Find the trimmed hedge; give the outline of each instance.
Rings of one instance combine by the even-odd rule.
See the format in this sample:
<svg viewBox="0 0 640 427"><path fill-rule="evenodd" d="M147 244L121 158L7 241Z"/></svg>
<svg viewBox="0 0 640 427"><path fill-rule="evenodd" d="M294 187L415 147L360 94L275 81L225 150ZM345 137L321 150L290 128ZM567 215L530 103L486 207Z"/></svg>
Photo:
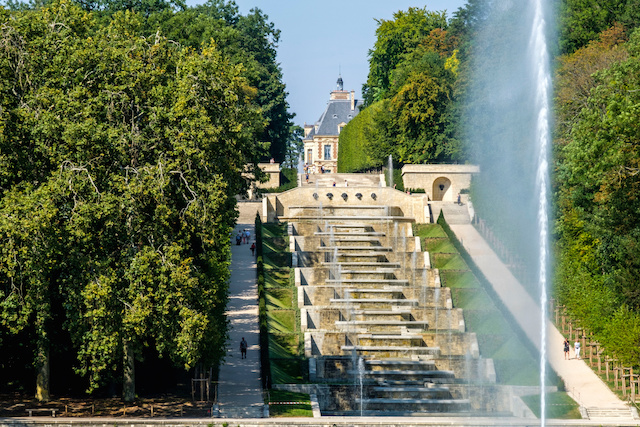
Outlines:
<svg viewBox="0 0 640 427"><path fill-rule="evenodd" d="M373 118L377 111L376 104L373 104L362 111L347 124L342 130L339 137L338 160L338 173L350 173L357 172L381 166L379 162L377 163L367 155L367 146L369 142L366 137L366 129L373 126Z"/></svg>
<svg viewBox="0 0 640 427"><path fill-rule="evenodd" d="M259 314L258 312L259 324L260 358L261 366L261 380L263 389L269 389L271 385L270 373L269 342L267 314L267 306L265 288L265 277L263 257L262 226L262 222L259 214L256 214L255 225L256 245L257 267L257 280L258 294Z"/></svg>

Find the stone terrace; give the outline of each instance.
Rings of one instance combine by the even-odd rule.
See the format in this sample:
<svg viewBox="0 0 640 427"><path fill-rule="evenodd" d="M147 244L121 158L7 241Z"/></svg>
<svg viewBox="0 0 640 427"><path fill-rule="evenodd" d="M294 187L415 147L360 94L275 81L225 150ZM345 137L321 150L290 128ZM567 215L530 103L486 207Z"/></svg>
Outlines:
<svg viewBox="0 0 640 427"><path fill-rule="evenodd" d="M429 254L422 251L419 240L412 233L415 212L422 223L425 218L424 200L386 188L308 188L298 188L279 200L274 196L263 205L263 215L288 221L302 327L305 332L305 353L310 361L310 377L317 385L322 414L387 415L466 413L507 413L511 410L507 393L496 384L492 360L480 358L475 334L466 332L461 310L452 308L450 289L441 287L439 273L429 264ZM398 203L388 205L381 203L381 199Z"/></svg>

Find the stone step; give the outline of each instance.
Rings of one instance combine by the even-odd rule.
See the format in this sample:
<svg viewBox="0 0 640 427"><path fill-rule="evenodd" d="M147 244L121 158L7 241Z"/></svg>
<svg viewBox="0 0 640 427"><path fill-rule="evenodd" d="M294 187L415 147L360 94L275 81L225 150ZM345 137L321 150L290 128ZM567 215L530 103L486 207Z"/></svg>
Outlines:
<svg viewBox="0 0 640 427"><path fill-rule="evenodd" d="M335 255L338 256L345 255L344 251L358 251L362 251L367 254L371 252L389 252L393 251L393 247L375 246L320 246L317 248L317 252L334 252L335 249L339 249ZM347 255L353 255L351 252Z"/></svg>
<svg viewBox="0 0 640 427"><path fill-rule="evenodd" d="M373 230L371 224L365 223L359 223L361 224L355 223L350 223L348 224L329 224L328 227L337 228L359 228Z"/></svg>
<svg viewBox="0 0 640 427"><path fill-rule="evenodd" d="M288 216L279 216L278 219L282 222L309 221L360 221L365 220L373 222L408 222L413 223L416 219L402 216L383 215L383 216L376 215L368 216L362 215L342 216L323 214L325 215L310 215ZM371 227L370 223L367 227Z"/></svg>
<svg viewBox="0 0 640 427"><path fill-rule="evenodd" d="M379 410L369 410L365 404L362 410L339 411L333 410L326 410L322 412L322 416L330 416L351 417L355 416L372 417L408 417L413 418L417 417L436 418L455 418L461 416L460 412L449 412L445 411L437 412L432 411L406 410L386 408ZM485 413L479 413L478 416L486 418L488 416L495 418L500 418L511 417L514 415L510 412L502 412L496 411L489 414ZM472 410L464 410L462 416L469 417L474 414ZM442 425L434 421L432 425ZM443 425L451 425L448 423Z"/></svg>
<svg viewBox="0 0 640 427"><path fill-rule="evenodd" d="M447 202L440 202L440 210L442 210L446 220L448 224L470 224L470 219L467 205L463 204L459 205L457 203Z"/></svg>
<svg viewBox="0 0 640 427"><path fill-rule="evenodd" d="M375 398L392 398L396 399L400 398L423 399L451 399L451 393L449 387L418 387L414 386L402 387L392 387L379 386L371 388L374 393Z"/></svg>
<svg viewBox="0 0 640 427"><path fill-rule="evenodd" d="M401 380L397 379L380 378L376 378L375 382L381 387L427 387L427 388L439 386L449 388L449 386L457 382L452 378L444 377L432 377L427 380L421 379L405 379Z"/></svg>
<svg viewBox="0 0 640 427"><path fill-rule="evenodd" d="M368 410L378 409L379 410L387 410L385 409L396 410L438 412L467 412L471 410L470 400L466 399L418 399L396 398L366 398L362 399L356 398L356 403L364 405Z"/></svg>
<svg viewBox="0 0 640 427"><path fill-rule="evenodd" d="M408 327L415 326L420 326L424 328L428 328L429 322L427 321L403 320L353 320L349 321L339 321L335 322L335 326L347 326L351 325L358 326L404 326Z"/></svg>
<svg viewBox="0 0 640 427"><path fill-rule="evenodd" d="M451 379L455 377L453 371L441 370L416 370L412 371L408 370L369 370L365 372L365 375L374 377L377 376L395 376L397 375L409 377L412 376L420 376L426 378L430 378L434 377L439 378L444 378Z"/></svg>
<svg viewBox="0 0 640 427"><path fill-rule="evenodd" d="M435 363L431 360L409 359L366 359L364 361L365 365L410 365L427 364L431 364Z"/></svg>
<svg viewBox="0 0 640 427"><path fill-rule="evenodd" d="M469 399L396 399L374 398L372 399L355 399L359 402L361 401L364 403L374 403L372 402L381 403L392 404L415 403L432 403L445 404L470 403Z"/></svg>
<svg viewBox="0 0 640 427"><path fill-rule="evenodd" d="M449 387L441 387L436 386L432 387L408 386L376 386L372 388L372 390L378 392L423 392L427 391L448 392L450 391Z"/></svg>
<svg viewBox="0 0 640 427"><path fill-rule="evenodd" d="M401 263L393 263L385 261L381 261L379 262L323 262L322 265L329 268L337 266L347 267L351 268L358 267L366 268L371 267L380 267L384 269L394 270L401 268ZM360 271L358 270L352 270L355 271Z"/></svg>
<svg viewBox="0 0 640 427"><path fill-rule="evenodd" d="M620 418L633 419L633 416L629 408L605 408L587 407L586 409L589 419L600 418Z"/></svg>
<svg viewBox="0 0 640 427"><path fill-rule="evenodd" d="M417 306L420 302L416 299L395 299L373 298L349 298L345 299L341 298L334 298L330 299L330 303L341 304L358 304L369 303L367 304L376 303L390 303L398 305L408 305Z"/></svg>
<svg viewBox="0 0 640 427"><path fill-rule="evenodd" d="M383 352L405 354L411 354L415 353L422 354L437 355L441 352L439 347L398 346L388 345L355 345L357 346L349 345L345 345L340 348L346 352L350 352L354 350L364 352L370 352L374 353L379 352Z"/></svg>
<svg viewBox="0 0 640 427"><path fill-rule="evenodd" d="M313 234L319 236L336 236L334 237L343 236L384 236L387 234L383 232L371 231L345 232L334 231L320 231Z"/></svg>
<svg viewBox="0 0 640 427"><path fill-rule="evenodd" d="M391 286L385 291L390 292L402 292L402 287L400 286L392 287L393 284L397 284L408 285L410 281L402 279L334 279L329 279L324 282L331 284L335 283L350 284L388 284ZM368 292L384 292L384 289L353 289L349 292L355 292L359 293Z"/></svg>
<svg viewBox="0 0 640 427"><path fill-rule="evenodd" d="M372 359L364 360L365 365L370 371L381 370L391 367L394 370L435 370L436 365L434 360L427 360L387 359L378 360Z"/></svg>
<svg viewBox="0 0 640 427"><path fill-rule="evenodd" d="M395 274L397 269L388 267L380 267L380 268L369 270L361 269L363 270L343 269L339 270L341 274L357 274L355 275L364 274Z"/></svg>
<svg viewBox="0 0 640 427"><path fill-rule="evenodd" d="M419 334L408 334L406 333L388 334L361 333L356 336L360 339L388 340L417 339L423 339L423 335Z"/></svg>
<svg viewBox="0 0 640 427"><path fill-rule="evenodd" d="M357 315L404 315L411 314L411 309L397 308L399 309L383 310L368 309L362 310L353 310L352 314Z"/></svg>

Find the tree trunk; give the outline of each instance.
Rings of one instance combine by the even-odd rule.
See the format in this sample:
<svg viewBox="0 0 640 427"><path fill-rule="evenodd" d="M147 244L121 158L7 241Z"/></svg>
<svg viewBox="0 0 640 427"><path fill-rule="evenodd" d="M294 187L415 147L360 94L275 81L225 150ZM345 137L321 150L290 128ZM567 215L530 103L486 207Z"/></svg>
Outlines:
<svg viewBox="0 0 640 427"><path fill-rule="evenodd" d="M38 353L37 360L38 358L36 384L36 392L35 396L38 401L42 402L46 402L50 400L50 369L49 348L47 344L40 340L39 339L38 348Z"/></svg>
<svg viewBox="0 0 640 427"><path fill-rule="evenodd" d="M130 341L126 340L125 339L123 347L123 400L126 402L133 402L135 398L135 361L133 347Z"/></svg>

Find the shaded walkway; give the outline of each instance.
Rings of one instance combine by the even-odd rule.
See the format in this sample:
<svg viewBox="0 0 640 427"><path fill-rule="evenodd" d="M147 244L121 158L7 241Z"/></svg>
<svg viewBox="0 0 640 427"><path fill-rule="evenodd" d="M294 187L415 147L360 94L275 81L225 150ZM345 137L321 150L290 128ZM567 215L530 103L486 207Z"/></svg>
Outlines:
<svg viewBox="0 0 640 427"><path fill-rule="evenodd" d="M515 318L521 328L538 349L540 348L540 311L539 304L530 296L493 251L478 232L472 225L449 225L452 230L484 275L491 283L496 293ZM548 361L552 367L564 381L568 392L577 402L591 413L591 418L597 417L598 409L614 409L618 416L625 416L631 419L631 413L627 405L618 398L586 364L583 360L564 360L563 345L564 338L549 320L547 324L548 337L547 341Z"/></svg>
<svg viewBox="0 0 640 427"><path fill-rule="evenodd" d="M233 243L232 248L231 277L229 288L229 300L226 310L230 328L230 340L228 345L225 363L220 370L218 398L219 404L219 416L226 418L261 418L263 413L263 401L260 377L259 338L256 268L255 258L251 255L250 244L242 244L238 246ZM241 359L239 346L242 336L246 339L248 346L246 359ZM251 242L254 241L254 224L238 224L235 231L249 229L251 233Z"/></svg>

